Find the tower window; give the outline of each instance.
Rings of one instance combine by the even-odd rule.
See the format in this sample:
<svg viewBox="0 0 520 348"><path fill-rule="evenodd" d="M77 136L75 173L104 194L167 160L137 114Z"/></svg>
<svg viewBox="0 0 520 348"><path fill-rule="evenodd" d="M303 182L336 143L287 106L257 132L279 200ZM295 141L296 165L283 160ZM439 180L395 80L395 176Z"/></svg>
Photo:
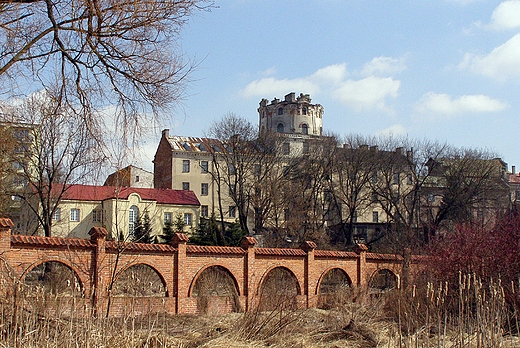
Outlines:
<svg viewBox="0 0 520 348"><path fill-rule="evenodd" d="M302 127L302 134L307 135L308 133L308 126L307 124L303 124Z"/></svg>
<svg viewBox="0 0 520 348"><path fill-rule="evenodd" d="M277 132L282 133L284 132L284 127L283 123L279 123L277 126Z"/></svg>
<svg viewBox="0 0 520 348"><path fill-rule="evenodd" d="M279 108L278 109L278 115L283 115L283 108L281 107Z"/></svg>
<svg viewBox="0 0 520 348"><path fill-rule="evenodd" d="M302 115L307 115L307 107L303 107L302 110Z"/></svg>

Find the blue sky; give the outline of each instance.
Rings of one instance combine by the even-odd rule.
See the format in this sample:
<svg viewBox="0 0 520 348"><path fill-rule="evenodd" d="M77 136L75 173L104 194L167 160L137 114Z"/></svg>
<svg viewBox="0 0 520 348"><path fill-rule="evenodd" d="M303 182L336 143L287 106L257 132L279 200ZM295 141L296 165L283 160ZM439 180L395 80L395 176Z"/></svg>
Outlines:
<svg viewBox="0 0 520 348"><path fill-rule="evenodd" d="M198 60L199 64L186 91L186 98L173 112L168 124L160 125L176 135L203 136L212 121L231 111L256 123L258 103L263 98L281 98L289 92L310 94L313 102L324 106L323 129L341 135L351 134L374 135L391 133L448 142L456 146L491 149L510 165L520 167L519 124L520 97L520 1L450 0L379 0L305 0L225 0L216 2L217 8L194 15L181 34L180 46L186 57ZM141 166L152 169L151 161L160 137L160 128L146 139L147 157Z"/></svg>

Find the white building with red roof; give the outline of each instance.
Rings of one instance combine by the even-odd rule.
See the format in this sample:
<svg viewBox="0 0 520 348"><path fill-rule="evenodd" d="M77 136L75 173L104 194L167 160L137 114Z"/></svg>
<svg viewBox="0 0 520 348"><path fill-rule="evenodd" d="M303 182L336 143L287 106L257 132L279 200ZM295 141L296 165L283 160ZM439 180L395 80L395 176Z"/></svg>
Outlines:
<svg viewBox="0 0 520 348"><path fill-rule="evenodd" d="M121 236L126 240L130 240L138 220L147 215L150 221L151 235L161 235L165 226L169 222L174 222L179 215L185 223L184 232L189 233L192 229L196 229L199 219L200 203L193 191L183 190L144 188L108 186L78 185L71 185L65 192L53 216L52 236L88 238L88 231L95 226L102 226L106 228L110 237L115 239Z"/></svg>

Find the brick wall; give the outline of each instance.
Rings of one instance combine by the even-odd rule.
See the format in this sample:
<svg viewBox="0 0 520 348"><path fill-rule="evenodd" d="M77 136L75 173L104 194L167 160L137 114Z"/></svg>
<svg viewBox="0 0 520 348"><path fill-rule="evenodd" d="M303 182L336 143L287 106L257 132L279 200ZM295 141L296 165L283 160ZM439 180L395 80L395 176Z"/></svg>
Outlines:
<svg viewBox="0 0 520 348"><path fill-rule="evenodd" d="M368 253L366 247L360 246L356 252L349 252L318 250L313 242L305 242L300 249L257 248L255 238L245 237L240 247L196 246L187 244L188 238L185 234L175 234L171 245L160 245L133 243L122 243L106 240L106 230L97 226L90 231L91 240L64 238L11 235L12 222L7 219L0 219L0 254L5 265L0 269L3 278L8 278L15 282L23 282L26 275L35 267L45 262L60 262L73 270L80 282L83 296L77 302L91 315L105 315L116 316L143 314L155 312L180 313L199 313L204 311L214 313L251 309L258 303L266 277L275 269L281 268L292 273L298 284L299 292L295 302L300 308L317 307L320 296L320 285L326 274L333 269L340 269L346 274L353 285L368 286L371 280L379 270L390 270L398 279L401 272L402 257L394 255ZM156 297L109 296L112 283L131 266L145 264L154 270L164 286L166 296ZM234 296L218 294L218 288L203 300L192 291L203 274L216 268L224 271L235 291Z"/></svg>

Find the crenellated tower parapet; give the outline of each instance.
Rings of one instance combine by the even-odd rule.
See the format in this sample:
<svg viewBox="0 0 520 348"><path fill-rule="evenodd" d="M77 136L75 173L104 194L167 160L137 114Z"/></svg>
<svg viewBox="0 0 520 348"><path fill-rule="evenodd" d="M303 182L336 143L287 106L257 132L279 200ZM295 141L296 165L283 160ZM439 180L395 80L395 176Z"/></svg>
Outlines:
<svg viewBox="0 0 520 348"><path fill-rule="evenodd" d="M270 131L287 134L296 134L322 136L322 125L323 107L319 104L312 104L311 99L309 94L300 94L297 98L293 92L286 95L282 101L276 98L270 102L266 99L261 99L259 109L258 107L260 132Z"/></svg>

